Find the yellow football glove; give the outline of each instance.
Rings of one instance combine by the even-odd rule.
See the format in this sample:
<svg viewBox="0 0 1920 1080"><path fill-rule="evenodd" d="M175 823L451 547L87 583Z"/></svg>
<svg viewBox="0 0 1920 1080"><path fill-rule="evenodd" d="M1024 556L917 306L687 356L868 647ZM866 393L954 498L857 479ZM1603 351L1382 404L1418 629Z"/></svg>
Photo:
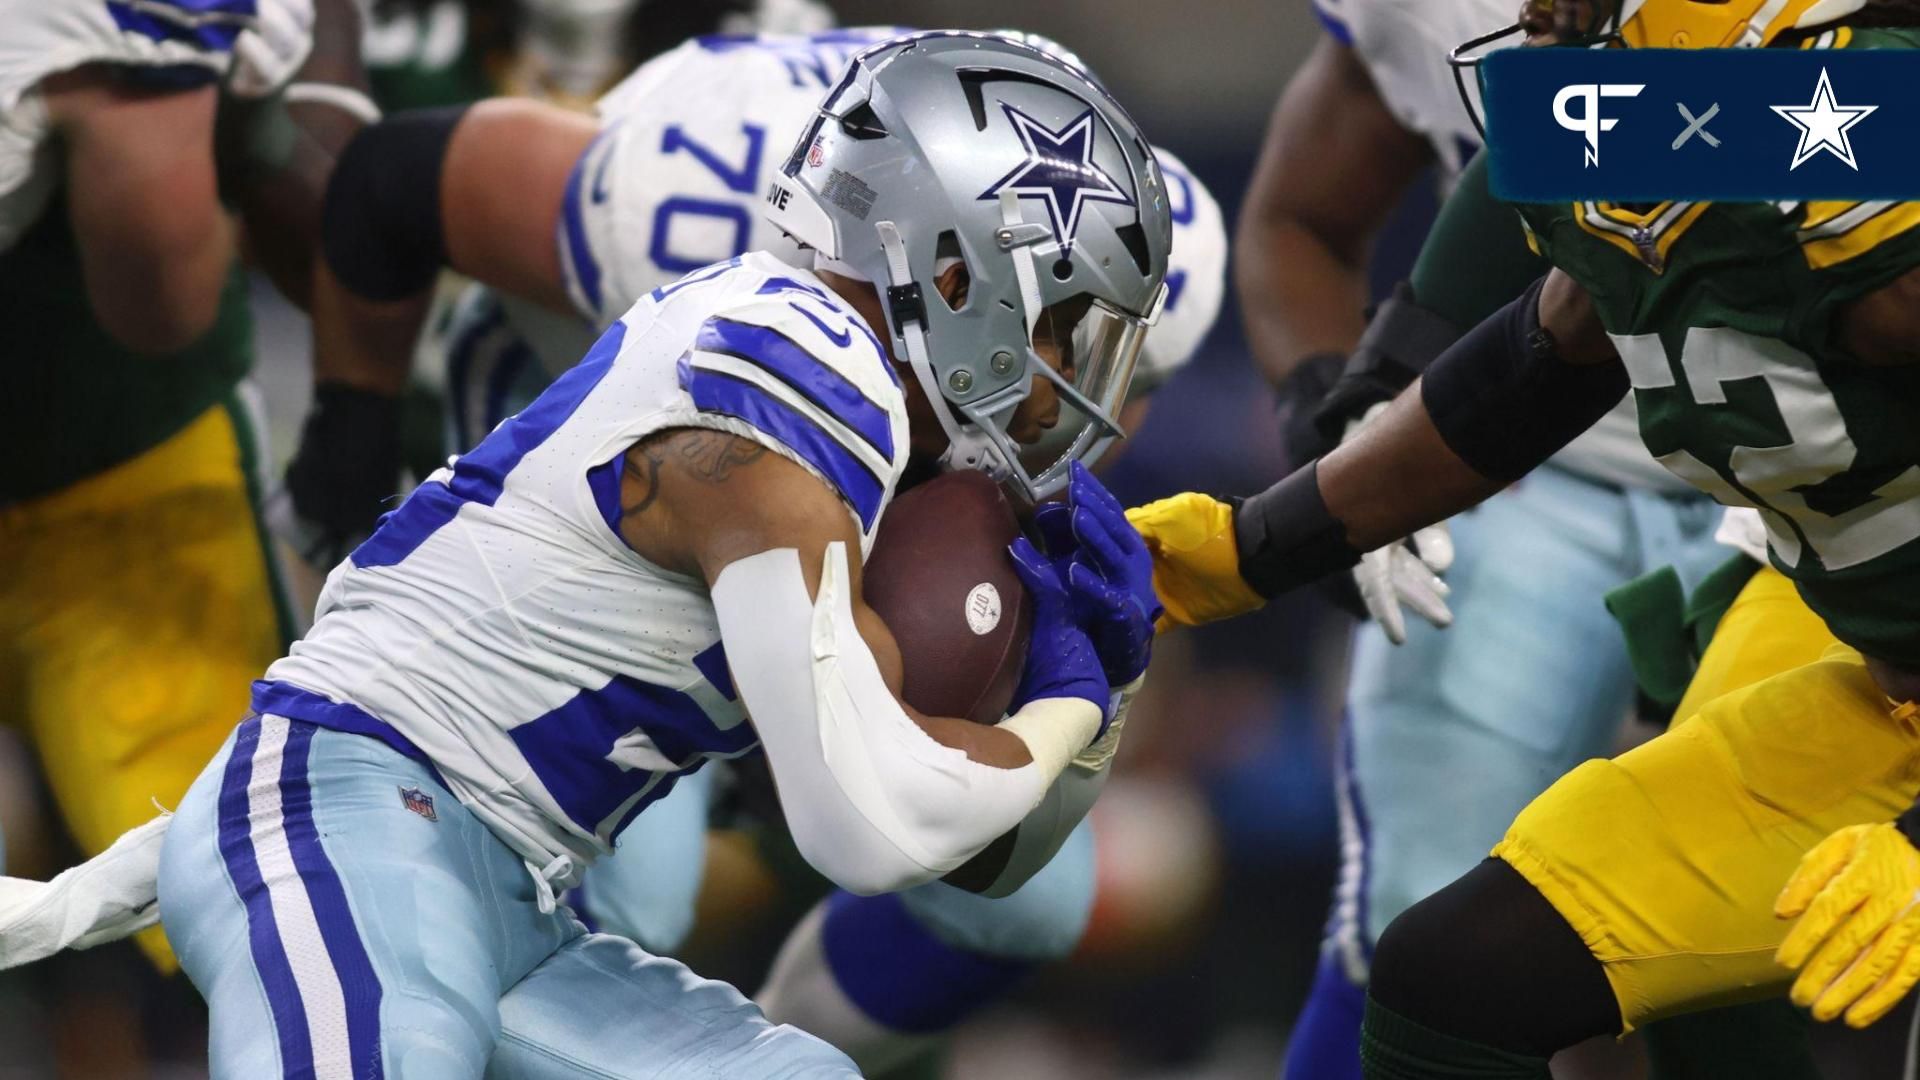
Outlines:
<svg viewBox="0 0 1920 1080"><path fill-rule="evenodd" d="M1154 559L1153 584L1165 611L1155 627L1162 633L1176 625L1197 625L1236 616L1260 608L1266 601L1241 578L1231 505L1198 493L1184 493L1126 511L1128 520L1141 534Z"/></svg>
<svg viewBox="0 0 1920 1080"><path fill-rule="evenodd" d="M1914 946L1920 928L1920 852L1893 823L1854 825L1837 831L1806 854L1775 904L1776 916L1798 919L1776 953L1777 962L1800 972L1790 991L1794 1004L1811 1008L1815 1019L1827 1022L1844 1013L1848 1026L1866 1027L1893 1009L1920 980L1920 949Z"/></svg>

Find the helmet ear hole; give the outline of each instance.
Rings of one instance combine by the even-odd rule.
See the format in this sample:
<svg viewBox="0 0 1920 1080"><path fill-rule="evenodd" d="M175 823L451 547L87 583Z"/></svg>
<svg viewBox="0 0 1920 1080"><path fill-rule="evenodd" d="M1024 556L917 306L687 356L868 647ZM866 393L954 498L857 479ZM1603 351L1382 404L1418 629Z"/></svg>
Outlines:
<svg viewBox="0 0 1920 1080"><path fill-rule="evenodd" d="M955 230L946 230L939 235L936 242L935 263L935 288L950 311L957 313L968 307L972 274Z"/></svg>
<svg viewBox="0 0 1920 1080"><path fill-rule="evenodd" d="M1132 258L1139 273L1145 275L1151 273L1151 264L1150 251L1144 229L1136 222L1119 227L1116 231L1118 238Z"/></svg>
<svg viewBox="0 0 1920 1080"><path fill-rule="evenodd" d="M1070 279L1073 274L1073 262L1067 258L1062 258L1055 261L1052 266L1052 273L1056 280L1064 282Z"/></svg>

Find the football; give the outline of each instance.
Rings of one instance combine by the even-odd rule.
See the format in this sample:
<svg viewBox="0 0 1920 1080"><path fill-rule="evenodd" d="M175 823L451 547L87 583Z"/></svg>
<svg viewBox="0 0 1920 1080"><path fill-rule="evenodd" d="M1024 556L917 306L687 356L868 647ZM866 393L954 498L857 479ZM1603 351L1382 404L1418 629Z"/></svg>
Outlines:
<svg viewBox="0 0 1920 1080"><path fill-rule="evenodd" d="M1021 532L1016 514L996 483L982 472L956 470L919 485L895 499L883 518L864 572L864 597L894 633L904 662L903 699L922 713L995 724L1004 716L1022 674L1032 615L1029 599L1006 548Z"/></svg>

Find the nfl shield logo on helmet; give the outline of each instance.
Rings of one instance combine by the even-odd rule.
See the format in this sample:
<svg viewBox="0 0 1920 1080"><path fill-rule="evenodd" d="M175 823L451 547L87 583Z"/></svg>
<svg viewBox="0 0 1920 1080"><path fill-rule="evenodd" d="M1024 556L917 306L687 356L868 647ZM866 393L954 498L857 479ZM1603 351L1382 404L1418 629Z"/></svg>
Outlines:
<svg viewBox="0 0 1920 1080"><path fill-rule="evenodd" d="M806 159L809 166L815 168L820 167L824 162L824 154L822 148L822 143L824 136L816 135L808 151Z"/></svg>
<svg viewBox="0 0 1920 1080"><path fill-rule="evenodd" d="M432 822L437 822L437 814L435 810L433 798L418 787L412 788L399 788L399 794L404 808Z"/></svg>

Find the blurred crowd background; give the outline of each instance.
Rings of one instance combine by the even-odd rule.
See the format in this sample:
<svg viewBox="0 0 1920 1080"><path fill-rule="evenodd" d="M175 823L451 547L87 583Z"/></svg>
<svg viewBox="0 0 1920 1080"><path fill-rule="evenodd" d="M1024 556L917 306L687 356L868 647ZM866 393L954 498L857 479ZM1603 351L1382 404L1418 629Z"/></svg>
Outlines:
<svg viewBox="0 0 1920 1080"><path fill-rule="evenodd" d="M1349 622L1310 595L1228 625L1163 639L1145 698L1136 708L1119 775L1097 807L1101 889L1092 929L1076 960L1038 975L1013 1000L976 1017L923 1075L963 1078L1086 1077L1268 1078L1277 1074L1288 1031L1311 976L1339 854L1332 773ZM836 0L841 23L1022 28L1051 36L1082 54L1153 137L1183 157L1234 221L1270 110L1283 84L1322 32L1306 0L1208 0L1194 5L1122 0ZM0 1078L204 1076L204 1010L186 980L161 981L131 947L121 944L0 975ZM1284 472L1272 393L1251 368L1233 293L1202 354L1156 395L1145 423L1106 472L1112 489L1130 505L1185 489L1252 493ZM753 990L787 928L825 889L780 839L748 827L716 836L697 931L681 956L699 972ZM258 383L269 410L277 459L283 464L306 408L308 348L305 320L257 283ZM21 747L0 728L0 810L11 874L44 878L71 854ZM483 0L434 0L418 16L383 27L386 57L444 49L448 19L484 23L498 7ZM1381 242L1376 283L1403 275L1433 207L1431 185L1420 185ZM436 94L478 93L500 71L454 71ZM1608 1075L1633 1076L1631 1061Z"/></svg>

